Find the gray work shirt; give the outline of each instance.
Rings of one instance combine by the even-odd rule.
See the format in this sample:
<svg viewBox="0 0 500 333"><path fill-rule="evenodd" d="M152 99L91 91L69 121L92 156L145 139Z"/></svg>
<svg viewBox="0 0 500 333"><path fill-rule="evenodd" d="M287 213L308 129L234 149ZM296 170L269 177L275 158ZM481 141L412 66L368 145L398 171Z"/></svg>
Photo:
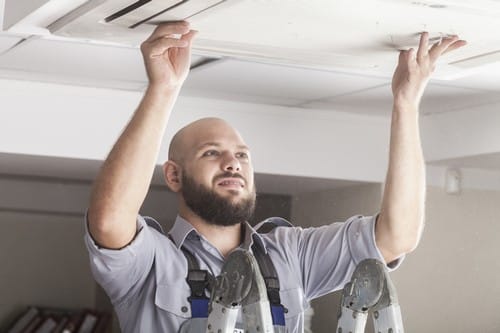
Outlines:
<svg viewBox="0 0 500 333"><path fill-rule="evenodd" d="M187 273L187 261L180 247L183 245L196 256L200 263L201 269L206 269L215 276L219 274L225 259L220 252L195 230L191 224L179 216L169 233L171 239L148 224L144 217L139 216L137 220L138 233L129 245L119 250L102 249L95 243L86 228L85 242L90 255L91 269L96 280L105 290L114 306L124 333L135 333L178 332L181 325L192 316L188 299L191 291L186 281ZM308 308L310 300L342 288L349 279L357 263L367 258L375 258L384 262L382 255L376 247L374 233L375 217L355 216L343 223L335 223L315 228L279 227L267 234L258 234L249 224L245 224L245 236L240 248L251 250L252 242L259 242L267 251L276 269L280 283L280 295L282 303L288 311L285 315L287 333L303 332L304 319L303 312Z"/></svg>

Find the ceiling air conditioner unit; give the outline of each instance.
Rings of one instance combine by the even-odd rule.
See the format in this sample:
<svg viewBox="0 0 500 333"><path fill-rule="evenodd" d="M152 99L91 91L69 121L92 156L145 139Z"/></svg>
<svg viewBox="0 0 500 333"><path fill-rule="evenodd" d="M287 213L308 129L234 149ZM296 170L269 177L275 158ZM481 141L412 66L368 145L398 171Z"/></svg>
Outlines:
<svg viewBox="0 0 500 333"><path fill-rule="evenodd" d="M5 10L4 29L14 32L29 34L53 35L97 42L99 41L123 45L137 46L159 23L168 21L189 20L203 15L219 6L223 6L239 0L91 0L84 1L80 0L65 1L61 0L24 1L14 0L5 0Z"/></svg>
<svg viewBox="0 0 500 333"><path fill-rule="evenodd" d="M436 77L447 79L465 75L480 67L500 60L500 41L497 36L500 26L500 0L334 0L87 0L5 0L5 12L4 25L9 31L29 35L42 35L46 38L67 38L93 42L138 46L160 22L185 19L189 20L194 28L200 31L194 46L194 52L201 55L234 57L254 61L356 73L390 76L396 63L398 50L418 45L419 32L428 30L435 41L449 34L458 34L468 41L468 46L443 58Z"/></svg>

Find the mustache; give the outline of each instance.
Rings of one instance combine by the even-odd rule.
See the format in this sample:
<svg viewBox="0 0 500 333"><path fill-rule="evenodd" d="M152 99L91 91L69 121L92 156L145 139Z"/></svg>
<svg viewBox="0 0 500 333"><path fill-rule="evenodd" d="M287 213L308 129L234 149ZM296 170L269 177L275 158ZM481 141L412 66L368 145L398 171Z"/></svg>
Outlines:
<svg viewBox="0 0 500 333"><path fill-rule="evenodd" d="M242 179L245 183L247 182L246 180L241 174L237 173L233 173L228 171L229 172L224 172L224 173L214 177L214 181L215 179L216 181L220 179L227 178L238 178Z"/></svg>

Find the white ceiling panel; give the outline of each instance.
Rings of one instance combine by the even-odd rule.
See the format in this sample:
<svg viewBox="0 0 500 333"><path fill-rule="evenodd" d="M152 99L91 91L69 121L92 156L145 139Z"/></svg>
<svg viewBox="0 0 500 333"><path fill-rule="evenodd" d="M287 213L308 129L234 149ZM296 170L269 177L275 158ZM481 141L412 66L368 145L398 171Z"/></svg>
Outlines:
<svg viewBox="0 0 500 333"><path fill-rule="evenodd" d="M224 98L293 106L311 100L321 99L344 94L377 86L387 83L387 79L377 78L333 72L321 71L283 66L275 66L264 64L225 59L193 70L184 86L184 92L199 96Z"/></svg>
<svg viewBox="0 0 500 333"><path fill-rule="evenodd" d="M430 83L427 88L421 103L420 109L423 114L429 114L462 110L476 106L495 103L500 101L500 96L497 92L443 85L434 83ZM301 106L308 108L331 109L339 111L378 116L390 116L392 108L392 94L390 85L388 85L328 99L307 103Z"/></svg>
<svg viewBox="0 0 500 333"><path fill-rule="evenodd" d="M46 81L87 85L93 85L97 87L110 87L128 89L138 89L143 88L147 80L141 55L137 48L113 47L100 45L41 39L34 38L26 41L0 56L0 70L4 71L4 76L11 77L17 74L19 79L32 79Z"/></svg>

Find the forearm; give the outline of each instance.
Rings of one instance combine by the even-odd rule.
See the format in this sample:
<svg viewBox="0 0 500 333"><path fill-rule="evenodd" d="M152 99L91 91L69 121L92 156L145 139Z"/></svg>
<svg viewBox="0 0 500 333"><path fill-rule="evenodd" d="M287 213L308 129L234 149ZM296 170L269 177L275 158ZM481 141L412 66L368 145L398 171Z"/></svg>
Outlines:
<svg viewBox="0 0 500 333"><path fill-rule="evenodd" d="M161 143L170 113L178 94L178 90L167 91L150 86L147 90L138 108L106 159L96 180L92 191L88 215L90 231L92 235L100 245L111 248L119 248L127 244L134 236L136 232L136 217L147 193L157 159Z"/></svg>
<svg viewBox="0 0 500 333"><path fill-rule="evenodd" d="M425 168L420 139L418 119L418 107L423 94L438 59L444 53L461 47L467 43L456 36L446 37L429 47L429 34L425 32L421 34L418 50L411 49L399 52L399 59L391 84L394 100L392 119L389 164L381 211L376 226L376 242L386 261L390 262L405 253L412 251L417 246L424 224L425 186Z"/></svg>
<svg viewBox="0 0 500 333"><path fill-rule="evenodd" d="M381 210L377 225L377 230L376 234L377 242L385 258L388 262L393 260L399 256L412 250L416 247L423 227L425 196L425 168L419 132L419 118L417 106L403 106L395 103L392 116L389 163Z"/></svg>

